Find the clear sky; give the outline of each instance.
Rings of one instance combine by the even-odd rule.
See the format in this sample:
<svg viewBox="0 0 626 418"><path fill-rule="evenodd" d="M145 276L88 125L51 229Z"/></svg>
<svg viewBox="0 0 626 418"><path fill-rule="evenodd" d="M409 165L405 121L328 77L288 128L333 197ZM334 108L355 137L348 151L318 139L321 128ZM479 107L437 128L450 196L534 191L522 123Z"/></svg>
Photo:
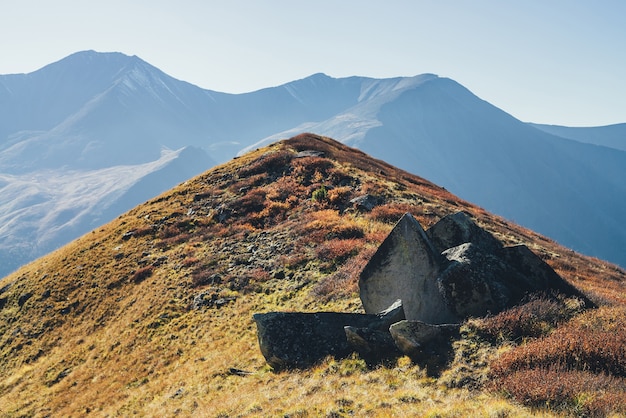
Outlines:
<svg viewBox="0 0 626 418"><path fill-rule="evenodd" d="M384 1L358 0L222 0L0 0L0 74L28 73L80 50L115 51L138 56L174 77L211 90L240 93L278 85L319 72L335 77L356 75L380 78L433 73L456 80L484 99L524 121L575 126L595 126L626 122L626 0L388 0Z"/></svg>

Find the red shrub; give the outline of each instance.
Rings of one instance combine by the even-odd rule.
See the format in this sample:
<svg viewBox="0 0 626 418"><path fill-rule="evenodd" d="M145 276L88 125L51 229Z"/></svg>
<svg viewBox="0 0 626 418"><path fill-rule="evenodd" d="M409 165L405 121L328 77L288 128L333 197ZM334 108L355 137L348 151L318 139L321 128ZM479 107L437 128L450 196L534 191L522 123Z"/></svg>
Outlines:
<svg viewBox="0 0 626 418"><path fill-rule="evenodd" d="M547 407L552 410L578 416L592 416L603 417L615 413L626 413L626 380L602 374L594 374L587 371L574 370L570 371L556 370L552 368L541 368L517 371L504 376L491 384L491 388L495 390L502 390L517 401L527 406L534 407Z"/></svg>
<svg viewBox="0 0 626 418"><path fill-rule="evenodd" d="M357 254L365 242L361 239L332 239L321 244L316 250L317 256L324 261L330 261L334 263L339 263Z"/></svg>
<svg viewBox="0 0 626 418"><path fill-rule="evenodd" d="M411 204L403 203L392 203L374 207L370 213L370 216L374 219L381 222L390 223L396 223L404 214L408 212L417 215L416 206Z"/></svg>
<svg viewBox="0 0 626 418"><path fill-rule="evenodd" d="M572 299L568 301L537 297L522 305L511 308L492 317L487 318L480 322L477 329L478 333L493 341L509 340L513 341L529 337L535 338L546 335L558 325L579 312L583 305Z"/></svg>
<svg viewBox="0 0 626 418"><path fill-rule="evenodd" d="M153 274L154 267L151 265L140 268L136 271L131 278L131 280L135 283L139 283L143 281L149 277Z"/></svg>

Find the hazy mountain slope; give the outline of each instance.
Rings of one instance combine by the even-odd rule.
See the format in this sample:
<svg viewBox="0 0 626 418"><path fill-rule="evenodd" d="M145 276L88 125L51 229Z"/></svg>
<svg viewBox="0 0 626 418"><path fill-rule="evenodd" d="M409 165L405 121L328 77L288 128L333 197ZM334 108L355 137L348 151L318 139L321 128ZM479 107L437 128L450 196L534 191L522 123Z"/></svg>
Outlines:
<svg viewBox="0 0 626 418"><path fill-rule="evenodd" d="M599 145L624 151L626 151L626 123L594 127L568 127L555 125L535 124L530 125L545 132L565 138L591 144Z"/></svg>
<svg viewBox="0 0 626 418"><path fill-rule="evenodd" d="M626 187L621 179L626 178L626 153L568 140L546 133L518 120L479 98L452 80L426 75L403 80L401 88L387 88L373 100L366 100L325 121L307 124L265 139L246 150L271 142L283 135L292 135L303 129L334 137L407 170L417 173L486 208L544 233L577 250L626 265L626 231L621 214L626 212ZM389 87L389 79L382 83Z"/></svg>
<svg viewBox="0 0 626 418"><path fill-rule="evenodd" d="M273 373L267 367L259 349L252 314L256 312L305 310L310 312L324 310L361 311L357 288L358 274L399 217L408 210L427 228L448 213L465 210L482 226L508 244L525 243L569 281L604 306L590 313L589 328L587 334L611 321L622 325L626 273L615 266L573 252L538 234L497 217L419 177L326 138L303 135L251 153L217 167L141 205L66 246L26 266L0 281L0 414L4 416L299 416L304 417L352 415L383 416L554 416L541 408L551 405L557 412L603 411L623 413L619 403L598 404L608 393L616 403L625 398L623 379L617 371L610 375L588 370L590 382L559 403L542 399L544 379L525 380L521 370L512 374L542 402L527 409L489 386L488 367L504 353L518 353L538 342L551 343L550 335L488 342L473 331L495 325L480 319L466 325L454 362L439 379L427 378L419 367L402 357L398 362L369 369L360 357L326 361L308 370ZM547 332L568 329L545 321L545 312L523 322L529 310L510 312L516 326L547 327ZM376 196L381 204L368 213L355 210L349 200L365 194ZM570 348L582 359L593 351L583 337ZM315 202L310 196L324 184L328 190L327 198ZM571 373L553 369L550 375L571 383ZM297 153L309 149L323 153L323 157L302 157ZM577 401L584 397L593 397L595 404ZM611 335L625 335L622 328Z"/></svg>
<svg viewBox="0 0 626 418"><path fill-rule="evenodd" d="M23 174L0 174L0 276L4 276L21 265L57 248L96 227L113 219L125 211L211 166L211 162L201 150L183 149L176 151L167 151L155 161L138 165L117 166L91 170L77 170L49 169Z"/></svg>
<svg viewBox="0 0 626 418"><path fill-rule="evenodd" d="M565 140L537 131L475 96L452 80L437 79L405 93L397 100L384 106L379 114L382 125L369 131L359 148L405 169L419 173L466 199L477 202L486 208L544 233L577 250L624 264L624 250L626 243L626 229L621 219L626 210L626 185L621 179L626 178L626 153Z"/></svg>

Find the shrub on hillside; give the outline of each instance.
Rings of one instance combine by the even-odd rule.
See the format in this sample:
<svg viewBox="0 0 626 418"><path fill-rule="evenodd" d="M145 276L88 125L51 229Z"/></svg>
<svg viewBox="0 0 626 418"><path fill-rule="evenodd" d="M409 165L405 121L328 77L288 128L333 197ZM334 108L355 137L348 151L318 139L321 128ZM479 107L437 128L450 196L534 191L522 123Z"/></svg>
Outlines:
<svg viewBox="0 0 626 418"><path fill-rule="evenodd" d="M478 334L492 341L516 341L526 338L535 338L547 335L558 325L581 311L583 307L582 302L576 299L561 300L544 296L536 296L526 303L512 308L478 322L473 323Z"/></svg>
<svg viewBox="0 0 626 418"><path fill-rule="evenodd" d="M149 277L153 274L154 268L152 265L150 265L141 268L134 272L134 273L131 278L132 281L137 284L143 281Z"/></svg>
<svg viewBox="0 0 626 418"><path fill-rule="evenodd" d="M370 215L374 220L387 223L395 223L407 212L411 213L415 216L417 216L416 206L406 203L390 203L388 204L380 205L373 208Z"/></svg>
<svg viewBox="0 0 626 418"><path fill-rule="evenodd" d="M502 389L516 399L529 406L544 406L586 416L605 416L608 412L626 412L624 408L626 397L626 307L606 307L584 313L562 325L548 336L524 344L504 353L491 364L491 376L493 380L493 387Z"/></svg>
<svg viewBox="0 0 626 418"><path fill-rule="evenodd" d="M503 390L506 394L522 404L532 407L546 407L551 410L569 415L578 416L604 417L617 413L626 413L626 380L603 374L594 374L590 372L578 370L565 371L547 367L549 368L544 368L521 370L503 376L491 385L494 390Z"/></svg>

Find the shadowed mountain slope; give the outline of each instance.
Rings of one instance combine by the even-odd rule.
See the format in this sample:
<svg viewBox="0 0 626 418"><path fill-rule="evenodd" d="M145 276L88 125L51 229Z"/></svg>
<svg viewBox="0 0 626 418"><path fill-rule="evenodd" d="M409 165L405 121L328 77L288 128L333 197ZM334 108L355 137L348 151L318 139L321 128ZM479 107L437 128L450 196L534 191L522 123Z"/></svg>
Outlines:
<svg viewBox="0 0 626 418"><path fill-rule="evenodd" d="M597 327L624 316L626 273L613 265L577 254L538 234L507 221L457 197L430 182L327 138L306 134L254 151L210 170L137 207L58 250L27 265L0 281L0 416L142 415L147 416L312 416L362 413L371 416L400 416L421 415L526 416L531 412L489 387L486 365L498 360L502 352L522 353L527 341L549 341L553 329L565 331L565 320L590 321ZM555 302L536 300L507 316L465 324L454 361L438 381L428 378L419 367L402 358L396 364L370 369L358 357L325 361L305 371L273 373L267 367L258 347L252 316L256 312L303 310L361 312L357 285L359 273L400 216L408 211L427 228L445 215L464 210L505 244L525 243L564 278L602 306L596 313L578 314L575 301ZM608 375L585 368L596 384L584 388L585 395L597 389L602 402L589 411L625 411L608 400L623 401L623 374L617 366ZM368 194L377 204L370 212L361 209L351 200ZM497 380L512 376L510 362L497 362ZM534 326L515 330L509 341L507 324ZM602 392L598 388L611 379L612 389ZM519 367L515 372L520 378L531 372ZM571 378L571 372L553 370L558 376ZM569 405L567 396L562 404L545 401L542 405ZM496 335L501 341L478 335ZM609 335L624 336L618 330Z"/></svg>

